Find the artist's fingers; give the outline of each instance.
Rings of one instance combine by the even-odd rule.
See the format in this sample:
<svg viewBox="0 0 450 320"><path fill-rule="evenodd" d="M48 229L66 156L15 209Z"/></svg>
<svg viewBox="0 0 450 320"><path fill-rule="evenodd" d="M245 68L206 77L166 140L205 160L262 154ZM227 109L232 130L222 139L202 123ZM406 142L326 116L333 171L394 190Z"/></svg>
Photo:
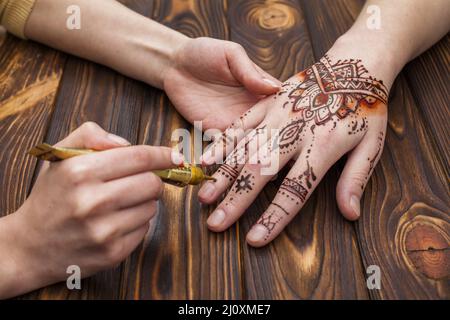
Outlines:
<svg viewBox="0 0 450 320"><path fill-rule="evenodd" d="M86 180L93 177L103 181L108 181L157 169L166 169L171 168L182 163L183 159L182 155L170 148L166 147L142 146L133 146L121 148L117 148L72 158L66 160L62 163L57 165L67 166L79 180Z"/></svg>
<svg viewBox="0 0 450 320"><path fill-rule="evenodd" d="M289 172L272 202L256 223L251 229L247 235L247 242L254 247L260 247L265 245L274 239L285 227L301 209L306 201L314 190L331 165L341 156L332 152L325 150L321 150L311 154L307 150L303 150L295 164Z"/></svg>
<svg viewBox="0 0 450 320"><path fill-rule="evenodd" d="M106 234L114 234L123 236L138 229L143 226L148 224L155 214L157 209L157 201L153 200L150 200L132 207L100 215L93 217L93 222L91 223L97 224L98 228L103 229Z"/></svg>
<svg viewBox="0 0 450 320"><path fill-rule="evenodd" d="M222 163L225 157L233 151L241 140L248 134L248 131L254 128L263 121L266 111L268 105L266 101L261 101L247 111L234 121L232 125L225 130L207 149L200 159L203 165L211 165L217 163Z"/></svg>
<svg viewBox="0 0 450 320"><path fill-rule="evenodd" d="M93 198L97 198L96 203L101 206L105 211L112 210L118 210L135 206L148 201L158 199L162 193L163 185L161 179L152 172L146 172L110 181L105 183L98 188L97 193Z"/></svg>
<svg viewBox="0 0 450 320"><path fill-rule="evenodd" d="M123 138L113 134L109 133L102 128L97 124L93 122L85 122L78 128L69 135L64 139L57 143L56 146L60 147L77 148L81 148L99 150L105 150L107 149L121 147L130 145L130 142Z"/></svg>
<svg viewBox="0 0 450 320"><path fill-rule="evenodd" d="M360 214L360 201L365 187L371 174L381 155L384 143L384 131L375 132L368 133L354 150L349 155L346 164L337 184L336 194L338 206L344 217L350 220L355 220L359 218Z"/></svg>
<svg viewBox="0 0 450 320"><path fill-rule="evenodd" d="M280 88L281 82L269 75L266 76L261 74L253 62L248 56L246 52L242 46L238 44L231 44L227 53L227 59L230 70L236 80L240 82L247 90L256 95L268 95L277 92Z"/></svg>
<svg viewBox="0 0 450 320"><path fill-rule="evenodd" d="M225 192L236 179L239 173L250 158L257 154L251 162L257 165L258 161L259 151L260 146L265 146L267 141L270 137L270 131L264 121L259 127L253 130L243 139L239 143L237 147L233 152L229 154L224 164L220 166L218 170L212 175L216 180L215 182L209 181L205 183L199 191L198 195L201 202L206 203L213 203L221 194Z"/></svg>
<svg viewBox="0 0 450 320"><path fill-rule="evenodd" d="M270 79L273 82L278 84L279 88L281 90L282 82L270 74L266 71L261 68L260 66L255 63L254 62L254 66L259 73L266 79Z"/></svg>
<svg viewBox="0 0 450 320"><path fill-rule="evenodd" d="M143 240L149 229L149 224L147 223L137 229L127 234L113 242L107 247L106 258L111 265L115 265L121 262L130 255Z"/></svg>

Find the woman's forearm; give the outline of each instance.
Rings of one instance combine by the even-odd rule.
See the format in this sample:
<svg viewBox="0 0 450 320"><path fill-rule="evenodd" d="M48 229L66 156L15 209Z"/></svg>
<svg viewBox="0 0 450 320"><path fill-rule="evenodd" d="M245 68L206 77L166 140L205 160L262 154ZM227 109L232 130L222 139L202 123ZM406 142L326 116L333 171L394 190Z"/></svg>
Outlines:
<svg viewBox="0 0 450 320"><path fill-rule="evenodd" d="M164 71L171 64L173 56L177 49L187 41L187 37L175 31L136 13L114 0L57 0L37 0L25 28L25 35L29 38L61 50L108 66L128 76L148 83L159 88L163 86ZM80 8L81 28L71 30L66 25L69 15L66 10L74 4Z"/></svg>

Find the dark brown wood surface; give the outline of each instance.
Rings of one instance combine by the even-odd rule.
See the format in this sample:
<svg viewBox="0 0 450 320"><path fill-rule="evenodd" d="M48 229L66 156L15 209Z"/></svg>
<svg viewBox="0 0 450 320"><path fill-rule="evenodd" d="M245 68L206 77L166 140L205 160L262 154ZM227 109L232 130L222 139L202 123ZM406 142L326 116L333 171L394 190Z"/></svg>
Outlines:
<svg viewBox="0 0 450 320"><path fill-rule="evenodd" d="M252 248L245 244L245 233L274 196L281 178L269 184L239 222L225 233L217 234L207 231L206 218L212 207L202 206L196 200L197 187L179 188L167 187L157 215L145 240L127 260L117 267L84 280L80 291L68 291L64 284L57 284L26 295L21 298L65 299L353 299L450 298L450 214L449 165L450 158L449 57L449 38L446 37L424 54L409 64L397 79L391 94L388 131L383 155L364 193L362 217L357 223L350 223L342 218L335 203L335 187L343 162L339 163L330 170L302 211L276 241L261 250ZM118 74L110 69L62 53L35 43L0 34L0 214L11 214L22 204L32 187L33 178L38 169L37 162L25 153L30 147L40 141L57 142L85 121L91 120L137 144L170 145L170 134L174 128L193 129L175 110L163 92ZM193 37L207 36L239 42L245 47L253 60L273 75L283 80L312 63L352 24L364 2L357 0L330 1L320 0L202 0L123 0L126 5L136 11ZM381 290L369 290L366 285L366 270L372 264L381 268Z"/></svg>

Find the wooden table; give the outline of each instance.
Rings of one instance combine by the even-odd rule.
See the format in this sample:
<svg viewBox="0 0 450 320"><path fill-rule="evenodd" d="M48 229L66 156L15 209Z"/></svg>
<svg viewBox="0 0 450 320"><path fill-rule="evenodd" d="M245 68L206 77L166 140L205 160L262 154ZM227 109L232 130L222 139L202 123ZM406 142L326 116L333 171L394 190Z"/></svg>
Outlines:
<svg viewBox="0 0 450 320"><path fill-rule="evenodd" d="M239 222L227 232L216 234L207 231L206 218L212 207L201 206L196 199L197 188L167 188L157 217L145 242L120 266L85 280L80 291L69 291L62 283L31 293L23 298L116 299L350 299L450 298L450 213L449 168L450 158L449 99L449 36L405 68L394 85L390 99L387 139L382 157L364 194L362 218L356 223L345 222L335 204L335 188L342 161L331 169L303 210L276 241L262 249L251 248L245 242L246 232L274 195L281 180L271 182ZM54 144L85 121L91 120L137 144L170 145L170 134L175 127L192 128L175 110L163 92L118 74L106 68L59 52L36 43L21 41L11 36L2 36L0 42L0 211L3 215L16 211L30 192L37 169L37 161L25 154L31 146L43 140ZM362 7L362 1L282 0L275 1L249 0L128 0L123 2L134 10L193 37L208 36L239 42L246 48L252 59L273 75L283 80L311 64L328 49L336 38L350 27ZM381 290L368 290L366 268L377 264L381 271Z"/></svg>

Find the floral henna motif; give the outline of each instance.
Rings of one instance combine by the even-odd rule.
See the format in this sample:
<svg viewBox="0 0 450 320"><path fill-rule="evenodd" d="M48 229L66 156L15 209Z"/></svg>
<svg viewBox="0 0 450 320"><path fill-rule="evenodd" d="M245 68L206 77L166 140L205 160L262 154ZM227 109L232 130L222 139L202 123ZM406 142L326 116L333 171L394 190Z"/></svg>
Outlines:
<svg viewBox="0 0 450 320"><path fill-rule="evenodd" d="M320 61L297 75L301 83L287 82L277 96L287 94L289 100L283 104L283 109L290 105L295 118L281 130L273 148L279 148L280 154L289 153L295 150L297 142L301 141L305 127L309 128L313 134L316 126L325 125L332 120L333 124L330 132L336 128L337 122L350 115L354 118L348 126L348 134L355 134L368 130L368 119L360 114L360 107L365 105L368 109L375 107L377 102L387 104L388 92L382 81L377 80L369 75L359 59L339 60L335 63L331 63L330 59L325 55Z"/></svg>
<svg viewBox="0 0 450 320"><path fill-rule="evenodd" d="M354 112L363 103L370 105L374 104L378 100L387 105L387 90L383 83L371 77L366 76L368 72L363 66L360 60L339 60L333 65L326 55L320 61L305 71L299 74L301 82L296 88L289 93L288 97L293 99L293 104L292 111L300 113L303 120L306 121L314 120L316 125L321 125L329 121L334 114L341 119Z"/></svg>

